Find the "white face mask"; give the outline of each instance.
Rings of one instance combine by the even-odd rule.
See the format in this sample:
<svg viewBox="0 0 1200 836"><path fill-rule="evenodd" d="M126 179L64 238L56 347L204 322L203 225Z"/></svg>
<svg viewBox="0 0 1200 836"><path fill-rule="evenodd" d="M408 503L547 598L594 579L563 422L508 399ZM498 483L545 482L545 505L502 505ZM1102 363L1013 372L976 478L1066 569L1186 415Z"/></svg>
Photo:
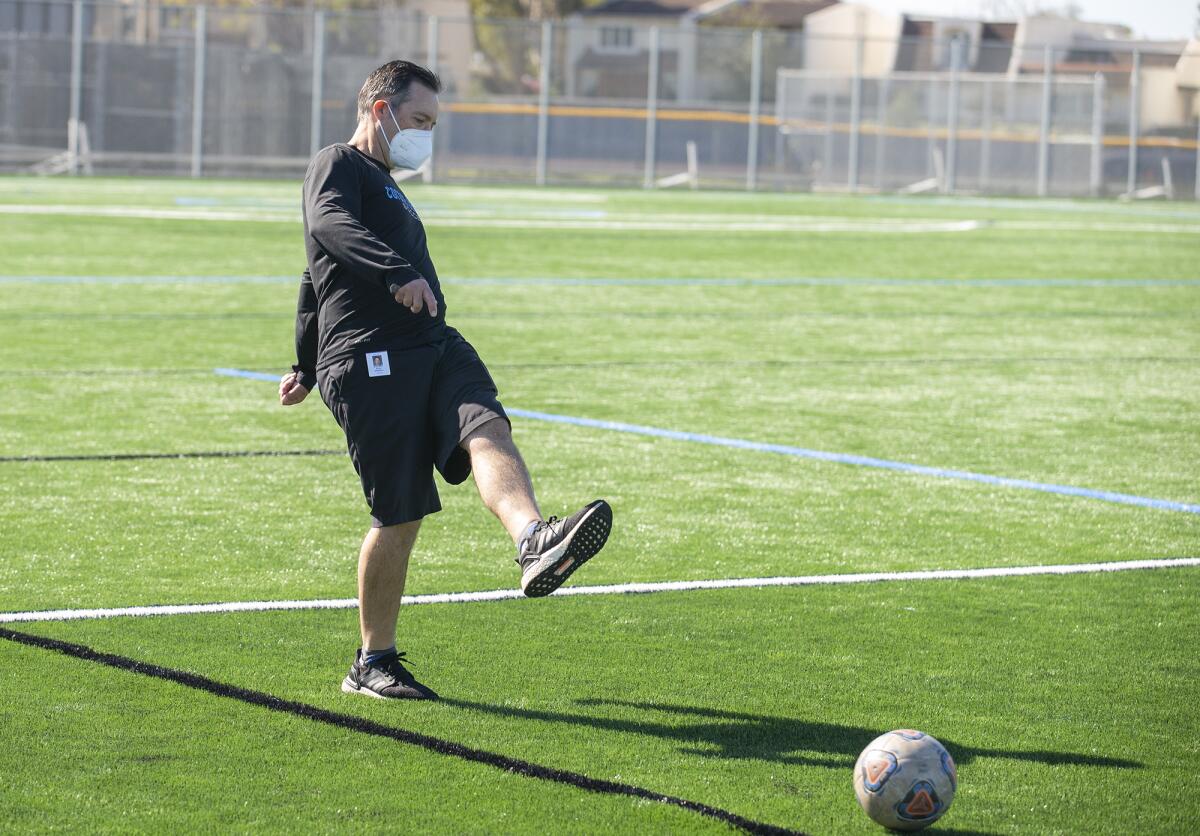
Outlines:
<svg viewBox="0 0 1200 836"><path fill-rule="evenodd" d="M389 142L381 124L377 121L377 126L388 145L391 168L418 170L429 158L433 149L432 130L410 129L401 129L389 105L389 113L397 130Z"/></svg>

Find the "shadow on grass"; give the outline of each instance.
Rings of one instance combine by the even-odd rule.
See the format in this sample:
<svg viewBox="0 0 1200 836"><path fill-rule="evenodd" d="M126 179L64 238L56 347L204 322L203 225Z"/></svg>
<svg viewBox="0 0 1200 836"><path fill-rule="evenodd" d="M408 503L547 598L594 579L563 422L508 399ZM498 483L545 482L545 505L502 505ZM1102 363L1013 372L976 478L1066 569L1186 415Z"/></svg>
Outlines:
<svg viewBox="0 0 1200 836"><path fill-rule="evenodd" d="M579 706L628 708L637 712L636 718L620 718L499 706L442 697L442 703L511 718L573 724L601 730L646 735L682 743L681 752L707 757L766 760L778 763L850 769L866 744L886 731L787 718L671 704L595 699L577 700ZM960 766L978 757L995 757L1057 765L1074 765L1130 769L1143 768L1141 762L1084 754L1037 750L1012 750L971 747L938 737ZM664 722L655 716L687 717L684 722Z"/></svg>

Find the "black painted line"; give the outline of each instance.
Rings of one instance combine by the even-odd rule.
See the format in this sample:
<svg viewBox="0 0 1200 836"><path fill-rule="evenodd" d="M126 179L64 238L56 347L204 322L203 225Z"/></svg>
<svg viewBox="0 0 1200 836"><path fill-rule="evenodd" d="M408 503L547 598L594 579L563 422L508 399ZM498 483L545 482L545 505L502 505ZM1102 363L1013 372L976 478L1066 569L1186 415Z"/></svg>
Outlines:
<svg viewBox="0 0 1200 836"><path fill-rule="evenodd" d="M382 724L363 718L331 711L307 704L217 681L194 673L163 667L114 654L105 653L86 646L0 628L0 637L13 642L56 652L72 657L145 676L168 681L212 694L364 734L386 738L416 746L444 755L482 764L527 777L572 786L586 791L645 799L682 808L724 822L747 833L803 836L796 831L745 818L729 811L698 802L659 793L635 785L600 779L466 746L447 740Z"/></svg>
<svg viewBox="0 0 1200 836"><path fill-rule="evenodd" d="M71 455L37 455L0 457L0 463L55 462L114 461L156 460L222 458L323 456L345 454L344 450L315 449L317 450L296 450L218 451L199 451L172 453L146 453Z"/></svg>

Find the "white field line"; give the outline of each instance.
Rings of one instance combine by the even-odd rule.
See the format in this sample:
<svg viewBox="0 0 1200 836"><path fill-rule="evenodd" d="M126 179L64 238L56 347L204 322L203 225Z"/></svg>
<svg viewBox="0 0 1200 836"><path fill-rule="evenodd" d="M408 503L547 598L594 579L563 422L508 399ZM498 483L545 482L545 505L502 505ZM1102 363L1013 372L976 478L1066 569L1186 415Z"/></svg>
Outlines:
<svg viewBox="0 0 1200 836"><path fill-rule="evenodd" d="M735 216L714 216L707 220L688 219L686 215L674 220L657 218L651 215L608 218L586 218L474 217L469 209L465 212L429 212L424 219L430 227L568 230L693 232L782 232L921 233L966 232L980 228L981 223L973 220L908 220L889 218L814 218L781 216L771 220L744 220ZM210 221L302 222L300 213L275 210L233 211L224 209L28 204L0 204L0 214L55 215Z"/></svg>
<svg viewBox="0 0 1200 836"><path fill-rule="evenodd" d="M36 204L0 204L0 214L39 215L58 215L147 219L163 219L209 221L251 221L300 223L303 217L299 211L283 212L276 210L248 211L232 211L216 209L178 208Z"/></svg>
<svg viewBox="0 0 1200 836"><path fill-rule="evenodd" d="M589 230L614 231L715 232L804 232L827 233L845 232L854 233L941 233L970 232L981 228L986 224L975 220L918 220L897 222L893 219L855 219L824 220L800 218L782 218L772 221L743 221L732 215L726 220L705 221L699 220L620 219L608 220L574 219L474 218L441 216L428 218L431 227L489 228Z"/></svg>
<svg viewBox="0 0 1200 836"><path fill-rule="evenodd" d="M555 597L570 596L653 593L716 589L835 585L904 581L952 580L1045 575L1065 575L1200 566L1200 558L1171 558L1097 563L916 571L660 582L591 586L565 587L555 593ZM80 620L87 619L282 610L348 609L357 607L356 598L307 600L226 602L220 603L18 612L0 613L0 623ZM518 599L525 597L517 588L486 591L421 595L404 598L404 605L469 603Z"/></svg>
<svg viewBox="0 0 1200 836"><path fill-rule="evenodd" d="M616 231L788 233L959 233L986 229L1043 232L1067 231L1183 234L1200 235L1200 224L1178 223L995 220L773 215L635 213L586 212L586 216L567 211L556 217L520 217L543 212L527 212L503 217L473 209L433 209L423 214L430 227ZM301 223L301 213L273 208L232 210L220 208L139 207L131 206L42 204L0 204L0 214L55 215L238 222Z"/></svg>
<svg viewBox="0 0 1200 836"><path fill-rule="evenodd" d="M1073 212L1082 215L1111 215L1162 219L1179 218L1200 222L1200 211L1168 208L1168 204L1102 202L1084 199L1078 200L1042 198L1037 199L954 195L950 196L881 194L860 197L864 202L873 203L918 205L922 206L973 207L1007 209L1022 212Z"/></svg>
<svg viewBox="0 0 1200 836"><path fill-rule="evenodd" d="M496 189L477 186L462 186L413 184L411 191L431 200L450 200L477 201L483 199L495 199L507 204L513 201L527 201L533 203L580 203L597 204L609 202L610 194L556 188L552 189L536 188L532 189L508 188Z"/></svg>
<svg viewBox="0 0 1200 836"><path fill-rule="evenodd" d="M1150 232L1164 233L1200 234L1200 224L1149 222L1089 221L1035 221L995 220L988 223L994 228L1004 230L1039 231L1127 232L1132 233Z"/></svg>

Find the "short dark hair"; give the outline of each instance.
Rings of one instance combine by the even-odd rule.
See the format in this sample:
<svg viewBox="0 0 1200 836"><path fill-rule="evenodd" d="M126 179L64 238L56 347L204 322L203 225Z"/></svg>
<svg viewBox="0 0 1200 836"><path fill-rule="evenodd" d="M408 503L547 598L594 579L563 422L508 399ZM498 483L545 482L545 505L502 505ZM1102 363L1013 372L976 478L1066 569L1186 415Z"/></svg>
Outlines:
<svg viewBox="0 0 1200 836"><path fill-rule="evenodd" d="M414 81L423 84L435 93L441 93L441 82L437 75L425 67L403 60L395 60L383 65L372 72L367 78L358 95L357 105L359 118L369 113L374 102L384 98L394 105L403 103L411 96L410 89Z"/></svg>

